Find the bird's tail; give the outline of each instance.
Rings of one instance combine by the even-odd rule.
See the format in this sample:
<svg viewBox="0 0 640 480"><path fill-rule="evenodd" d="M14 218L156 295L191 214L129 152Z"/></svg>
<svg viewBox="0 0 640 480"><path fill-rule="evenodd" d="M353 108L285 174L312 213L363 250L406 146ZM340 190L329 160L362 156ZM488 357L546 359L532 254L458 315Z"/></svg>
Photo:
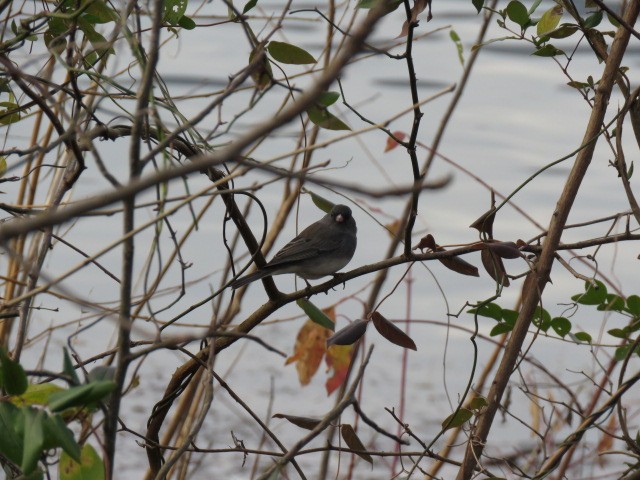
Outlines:
<svg viewBox="0 0 640 480"><path fill-rule="evenodd" d="M232 289L235 290L252 282L263 278L270 275L272 273L268 270L257 270L257 271L234 280L231 284Z"/></svg>

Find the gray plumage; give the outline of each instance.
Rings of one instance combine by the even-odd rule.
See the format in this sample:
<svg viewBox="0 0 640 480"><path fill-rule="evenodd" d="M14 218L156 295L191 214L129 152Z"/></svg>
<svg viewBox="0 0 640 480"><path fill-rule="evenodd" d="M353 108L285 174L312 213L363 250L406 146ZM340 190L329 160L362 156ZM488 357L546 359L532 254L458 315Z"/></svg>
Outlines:
<svg viewBox="0 0 640 480"><path fill-rule="evenodd" d="M293 273L305 279L315 279L334 274L349 263L354 254L357 243L356 235L357 227L350 208L344 205L335 205L330 212L321 219L305 228L302 232L287 244L262 268L255 272L235 280L231 285L232 289L237 289L245 285L268 276L289 273Z"/></svg>

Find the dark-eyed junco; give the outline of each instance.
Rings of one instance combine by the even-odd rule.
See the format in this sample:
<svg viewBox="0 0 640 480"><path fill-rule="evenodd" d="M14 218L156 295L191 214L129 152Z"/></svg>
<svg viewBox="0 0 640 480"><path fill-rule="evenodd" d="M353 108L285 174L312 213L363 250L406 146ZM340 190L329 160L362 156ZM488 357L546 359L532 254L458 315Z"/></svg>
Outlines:
<svg viewBox="0 0 640 480"><path fill-rule="evenodd" d="M310 225L278 252L271 261L257 271L235 280L231 285L234 290L247 284L271 275L293 273L305 279L314 279L333 274L348 264L355 252L357 241L356 237L357 227L350 208L344 205L335 205L329 214L325 215L322 219Z"/></svg>

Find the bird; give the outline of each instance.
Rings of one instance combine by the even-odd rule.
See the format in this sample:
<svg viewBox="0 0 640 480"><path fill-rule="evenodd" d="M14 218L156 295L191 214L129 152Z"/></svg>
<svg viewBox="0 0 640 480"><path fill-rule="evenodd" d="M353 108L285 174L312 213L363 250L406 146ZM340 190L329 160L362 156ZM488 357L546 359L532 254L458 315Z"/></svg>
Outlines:
<svg viewBox="0 0 640 480"><path fill-rule="evenodd" d="M334 274L349 263L355 253L357 242L357 228L350 207L339 204L333 206L332 210L321 219L307 227L303 231L276 253L272 260L255 272L239 278L231 283L231 287L235 290L252 282L268 276L293 273L301 277L306 281L310 279L315 279Z"/></svg>

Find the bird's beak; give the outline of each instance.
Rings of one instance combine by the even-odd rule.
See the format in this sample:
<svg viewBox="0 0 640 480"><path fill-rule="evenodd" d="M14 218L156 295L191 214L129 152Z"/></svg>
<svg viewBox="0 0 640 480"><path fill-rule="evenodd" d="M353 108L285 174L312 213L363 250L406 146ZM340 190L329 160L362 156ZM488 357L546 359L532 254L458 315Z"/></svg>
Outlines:
<svg viewBox="0 0 640 480"><path fill-rule="evenodd" d="M335 219L336 222L339 223L343 223L345 219L343 214L338 214Z"/></svg>

